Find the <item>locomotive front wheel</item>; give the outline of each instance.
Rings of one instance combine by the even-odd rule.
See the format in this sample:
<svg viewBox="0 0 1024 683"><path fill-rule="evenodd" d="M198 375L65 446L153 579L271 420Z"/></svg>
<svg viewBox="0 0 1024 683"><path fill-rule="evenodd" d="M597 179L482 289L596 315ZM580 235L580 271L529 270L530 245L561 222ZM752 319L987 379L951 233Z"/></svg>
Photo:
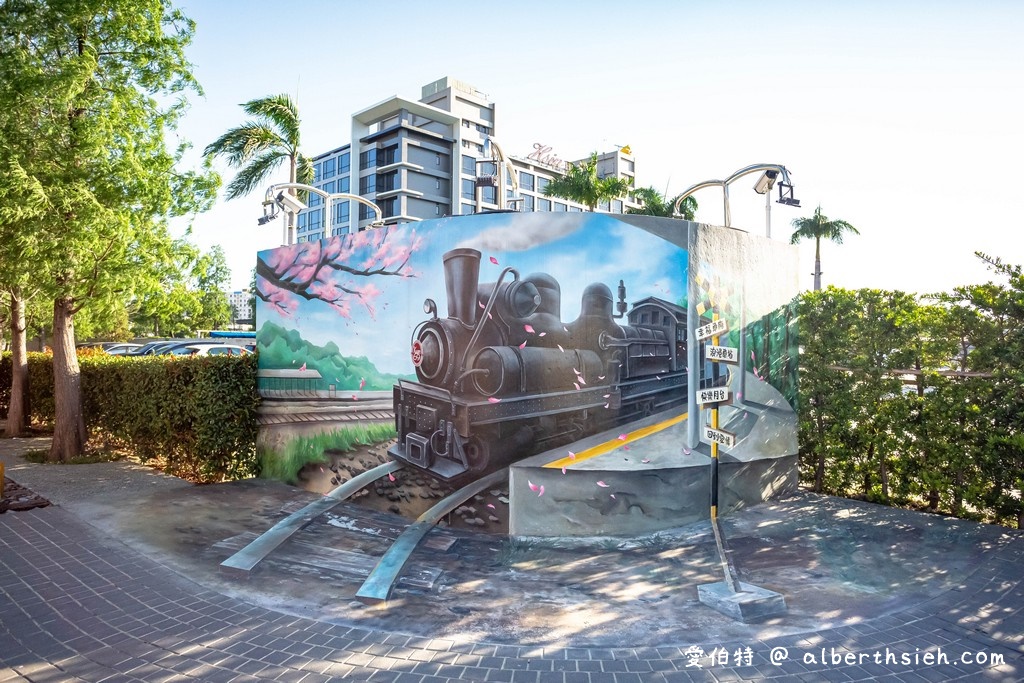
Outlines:
<svg viewBox="0 0 1024 683"><path fill-rule="evenodd" d="M476 437L472 437L464 446L464 451L468 464L469 470L474 473L480 473L487 469L490 459L490 444Z"/></svg>

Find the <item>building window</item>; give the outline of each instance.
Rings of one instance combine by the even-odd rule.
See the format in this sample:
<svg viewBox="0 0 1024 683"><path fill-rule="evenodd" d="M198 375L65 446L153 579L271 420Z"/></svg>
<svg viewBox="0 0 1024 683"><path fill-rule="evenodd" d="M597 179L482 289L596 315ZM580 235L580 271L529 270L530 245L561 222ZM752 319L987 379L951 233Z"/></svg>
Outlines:
<svg viewBox="0 0 1024 683"><path fill-rule="evenodd" d="M323 202L322 198L318 193L309 192L307 206L311 207L318 206Z"/></svg>
<svg viewBox="0 0 1024 683"><path fill-rule="evenodd" d="M620 200L613 200L612 205L612 212L620 214L623 212L623 202Z"/></svg>
<svg viewBox="0 0 1024 683"><path fill-rule="evenodd" d="M398 171L392 171L387 173L377 174L376 187L378 192L383 192L395 190L397 185Z"/></svg>
<svg viewBox="0 0 1024 683"><path fill-rule="evenodd" d="M529 212L533 212L535 208L535 198L531 195L523 195L522 211Z"/></svg>
<svg viewBox="0 0 1024 683"><path fill-rule="evenodd" d="M491 129L487 126L479 124L475 124L477 131L485 135L489 135Z"/></svg>
<svg viewBox="0 0 1024 683"><path fill-rule="evenodd" d="M555 202L553 206L555 212L566 212L567 208L566 204L559 202Z"/></svg>
<svg viewBox="0 0 1024 683"><path fill-rule="evenodd" d="M369 149L360 153L360 170L364 170L376 166L377 160L377 149Z"/></svg>
<svg viewBox="0 0 1024 683"><path fill-rule="evenodd" d="M487 162L483 162L478 165L477 175L483 176L486 175L497 175L497 165L493 162L489 161Z"/></svg>
<svg viewBox="0 0 1024 683"><path fill-rule="evenodd" d="M584 211L580 207L570 206L569 208L569 212L580 212Z"/></svg>
<svg viewBox="0 0 1024 683"><path fill-rule="evenodd" d="M350 193L350 178L347 176L340 178L337 182L337 192L342 193Z"/></svg>
<svg viewBox="0 0 1024 683"><path fill-rule="evenodd" d="M304 230L308 224L308 212L304 212L299 214L297 221L297 229L300 231Z"/></svg>
<svg viewBox="0 0 1024 683"><path fill-rule="evenodd" d="M321 189L325 192L329 194L335 194L336 181L325 183Z"/></svg>
<svg viewBox="0 0 1024 683"><path fill-rule="evenodd" d="M544 212L551 212L551 201L547 199L543 198L538 198L537 203L537 210Z"/></svg>
<svg viewBox="0 0 1024 683"><path fill-rule="evenodd" d="M475 181L471 179L464 179L461 181L462 185L462 198L469 199L475 199Z"/></svg>
<svg viewBox="0 0 1024 683"><path fill-rule="evenodd" d="M496 192L497 188L488 186L484 186L486 187L481 188L482 192L482 201L486 203L493 204L497 204L497 194Z"/></svg>
<svg viewBox="0 0 1024 683"><path fill-rule="evenodd" d="M475 209L474 205L467 204L463 203L461 206L461 215L470 215L475 213Z"/></svg>
<svg viewBox="0 0 1024 683"><path fill-rule="evenodd" d="M314 168L314 177L313 181L314 183L318 181L322 178L322 164L316 163L313 168Z"/></svg>
<svg viewBox="0 0 1024 683"><path fill-rule="evenodd" d="M332 205L332 208L334 216L333 222L336 224L340 224L347 225L350 220L350 201L342 201Z"/></svg>
<svg viewBox="0 0 1024 683"><path fill-rule="evenodd" d="M336 173L336 158L325 159L322 165L323 174L321 178L326 179L334 177Z"/></svg>
<svg viewBox="0 0 1024 683"><path fill-rule="evenodd" d="M338 173L341 174L348 173L350 170L350 153L346 152L338 158Z"/></svg>
<svg viewBox="0 0 1024 683"><path fill-rule="evenodd" d="M360 187L359 191L361 195L363 195L376 192L376 184L377 176L376 174L360 177Z"/></svg>
<svg viewBox="0 0 1024 683"><path fill-rule="evenodd" d="M397 198L390 198L380 201L379 206L382 213L382 217L387 218L397 215Z"/></svg>
<svg viewBox="0 0 1024 683"><path fill-rule="evenodd" d="M537 193L543 194L544 190L549 186L550 179L542 177L537 177Z"/></svg>
<svg viewBox="0 0 1024 683"><path fill-rule="evenodd" d="M520 172L519 175L520 187L524 190L534 190L534 184L535 176L530 173Z"/></svg>
<svg viewBox="0 0 1024 683"><path fill-rule="evenodd" d="M396 162L400 161L400 156L398 150L398 146L394 145L380 150L377 160L378 161L378 165L383 166L396 163Z"/></svg>
<svg viewBox="0 0 1024 683"><path fill-rule="evenodd" d="M365 205L361 204L359 206L359 220L366 220L371 218L371 217L375 218L375 214L371 208Z"/></svg>
<svg viewBox="0 0 1024 683"><path fill-rule="evenodd" d="M462 173L473 176L476 176L476 160L474 157L466 155L462 155Z"/></svg>
<svg viewBox="0 0 1024 683"><path fill-rule="evenodd" d="M605 211L609 211L610 207L610 204L608 200L601 200L598 205L598 209Z"/></svg>
<svg viewBox="0 0 1024 683"><path fill-rule="evenodd" d="M440 153L436 153L435 156L435 165L440 167L442 159L442 155Z"/></svg>

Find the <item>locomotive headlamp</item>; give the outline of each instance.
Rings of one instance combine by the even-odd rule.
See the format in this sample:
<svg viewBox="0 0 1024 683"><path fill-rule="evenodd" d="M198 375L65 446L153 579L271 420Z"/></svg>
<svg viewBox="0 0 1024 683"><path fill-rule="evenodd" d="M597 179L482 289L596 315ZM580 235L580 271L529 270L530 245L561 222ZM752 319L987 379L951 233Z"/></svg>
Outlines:
<svg viewBox="0 0 1024 683"><path fill-rule="evenodd" d="M423 309L424 313L433 317L436 318L437 307L435 301L429 298L424 300Z"/></svg>

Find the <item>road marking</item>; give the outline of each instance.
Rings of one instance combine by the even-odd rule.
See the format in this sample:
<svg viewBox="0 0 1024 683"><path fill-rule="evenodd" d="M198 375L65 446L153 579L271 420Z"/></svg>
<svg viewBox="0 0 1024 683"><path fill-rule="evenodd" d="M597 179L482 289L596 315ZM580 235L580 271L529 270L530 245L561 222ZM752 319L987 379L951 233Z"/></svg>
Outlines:
<svg viewBox="0 0 1024 683"><path fill-rule="evenodd" d="M567 456L544 465L545 468L554 468L569 467L582 461L612 452L624 445L640 440L677 424L687 419L688 413L685 412L675 417L634 431L627 434L627 438L623 440L617 438L597 445L575 454L575 458Z"/></svg>

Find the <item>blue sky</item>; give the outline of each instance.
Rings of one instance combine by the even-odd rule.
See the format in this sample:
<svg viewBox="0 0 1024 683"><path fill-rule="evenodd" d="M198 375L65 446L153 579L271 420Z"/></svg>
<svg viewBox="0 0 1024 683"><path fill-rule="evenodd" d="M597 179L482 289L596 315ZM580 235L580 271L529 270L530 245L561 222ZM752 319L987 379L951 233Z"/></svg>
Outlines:
<svg viewBox="0 0 1024 683"><path fill-rule="evenodd" d="M240 102L281 91L297 96L302 113L304 150L313 155L348 142L350 114L394 95L418 100L421 86L446 75L469 82L497 103L497 137L506 153L523 157L540 141L566 160L628 144L636 155L638 184L676 193L697 182L726 176L751 163L781 163L792 171L800 210L772 203L772 237L788 239L791 219L811 214L819 202L827 215L848 220L862 232L842 246L823 245L824 284L927 292L991 278L972 252L979 250L1024 264L1024 200L1017 163L1024 150L1024 2L732 2L521 2L470 6L452 2L417 3L394 0L383 17L376 3L343 1L291 3L190 0L179 5L199 24L190 55L206 96L195 99L179 133L200 149L243 118ZM257 227L262 191L218 206L193 223L193 240L205 248L217 243L225 247L236 288L246 285L257 251L281 244L280 226ZM752 191L753 177L731 186L733 224L764 234L765 200ZM700 190L698 221L722 223L721 192ZM814 245L801 247L801 287L810 288Z"/></svg>

